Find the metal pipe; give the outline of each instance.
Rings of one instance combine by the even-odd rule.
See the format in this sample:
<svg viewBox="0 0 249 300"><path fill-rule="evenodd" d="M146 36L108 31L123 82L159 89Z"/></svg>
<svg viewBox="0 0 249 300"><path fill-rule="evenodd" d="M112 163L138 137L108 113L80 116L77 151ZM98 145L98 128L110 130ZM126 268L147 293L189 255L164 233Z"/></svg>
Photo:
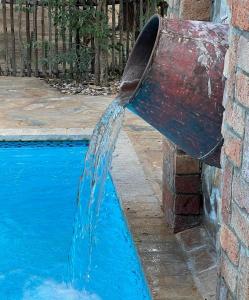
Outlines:
<svg viewBox="0 0 249 300"><path fill-rule="evenodd" d="M223 72L225 54L228 47L228 26L206 22L162 19L159 15L154 15L147 23L137 39L125 68L121 83L120 96L126 103L127 107L158 130L181 149L193 157L201 160L210 165L220 167L220 149L223 141L221 133L222 116L223 112L222 102L224 85Z"/></svg>

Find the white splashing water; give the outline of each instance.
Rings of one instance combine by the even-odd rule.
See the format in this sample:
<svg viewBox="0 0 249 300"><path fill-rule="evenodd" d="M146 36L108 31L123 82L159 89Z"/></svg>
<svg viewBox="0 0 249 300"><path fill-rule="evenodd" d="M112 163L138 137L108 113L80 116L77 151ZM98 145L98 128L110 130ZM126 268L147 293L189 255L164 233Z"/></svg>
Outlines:
<svg viewBox="0 0 249 300"><path fill-rule="evenodd" d="M104 187L112 160L112 156L120 130L122 126L124 115L124 107L121 103L120 99L116 98L109 106L96 126L93 133L85 160L84 172L81 177L78 195L78 206L75 219L73 240L71 249L70 262L70 276L71 286L79 290L83 290L85 283L90 281L91 275L91 261L95 227L104 193Z"/></svg>
<svg viewBox="0 0 249 300"><path fill-rule="evenodd" d="M59 284L53 281L46 281L41 284L42 285L37 286L32 289L29 289L25 290L22 300L77 300L101 300L101 298L95 294L91 294L85 291L79 291L67 286L66 284Z"/></svg>

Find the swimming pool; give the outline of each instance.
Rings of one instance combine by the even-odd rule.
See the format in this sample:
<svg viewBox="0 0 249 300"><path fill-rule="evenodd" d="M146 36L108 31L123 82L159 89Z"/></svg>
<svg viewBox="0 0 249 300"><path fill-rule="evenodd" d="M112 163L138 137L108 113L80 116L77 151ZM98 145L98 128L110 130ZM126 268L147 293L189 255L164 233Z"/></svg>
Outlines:
<svg viewBox="0 0 249 300"><path fill-rule="evenodd" d="M148 288L133 242L120 206L114 185L110 176L106 183L105 198L103 202L97 224L94 241L92 261L92 273L91 280L85 283L85 291L77 291L67 285L69 279L68 270L68 258L72 239L77 190L81 171L88 145L88 141L58 142L0 142L0 180L1 184L0 193L1 208L0 213L0 299L7 300L72 300L91 299L114 300L133 300L151 299Z"/></svg>

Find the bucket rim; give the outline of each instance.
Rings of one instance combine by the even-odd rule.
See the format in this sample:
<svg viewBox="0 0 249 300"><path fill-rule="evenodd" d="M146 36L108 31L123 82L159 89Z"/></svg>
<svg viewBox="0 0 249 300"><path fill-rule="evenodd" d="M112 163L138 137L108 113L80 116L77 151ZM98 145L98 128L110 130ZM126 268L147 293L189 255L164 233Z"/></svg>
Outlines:
<svg viewBox="0 0 249 300"><path fill-rule="evenodd" d="M130 64L133 54L135 51L137 45L139 44L142 37L148 27L151 26L152 21L156 19L158 20L158 26L156 35L149 59L148 60L143 72L136 87L129 98L129 100L127 104L126 102L126 106L133 101L141 87L141 85L145 78L151 65L152 60L154 56L159 40L160 35L162 26L162 19L160 15L158 14L153 14L155 15L151 16L144 26L142 30L139 34L137 39L133 47L125 66L121 80L120 86L122 85L124 74L125 76L126 72L130 66Z"/></svg>

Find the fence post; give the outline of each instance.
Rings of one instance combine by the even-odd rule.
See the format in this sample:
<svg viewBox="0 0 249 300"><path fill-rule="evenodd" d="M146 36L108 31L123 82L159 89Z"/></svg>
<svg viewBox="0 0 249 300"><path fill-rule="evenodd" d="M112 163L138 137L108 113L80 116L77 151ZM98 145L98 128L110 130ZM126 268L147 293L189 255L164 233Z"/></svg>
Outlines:
<svg viewBox="0 0 249 300"><path fill-rule="evenodd" d="M58 46L58 26L57 22L58 16L58 8L56 4L55 11L55 15L54 32L55 49L55 58L54 71L57 76L58 74L58 49L59 51Z"/></svg>
<svg viewBox="0 0 249 300"><path fill-rule="evenodd" d="M53 55L52 38L52 15L51 6L51 2L52 1L48 0L48 22L49 40L48 55L49 59L49 74L51 77L52 73L52 63L51 58Z"/></svg>
<svg viewBox="0 0 249 300"><path fill-rule="evenodd" d="M11 32L11 53L12 51L11 61L12 75L15 76L16 76L16 60L15 41L15 37L14 20L14 0L10 0L10 14Z"/></svg>
<svg viewBox="0 0 249 300"><path fill-rule="evenodd" d="M115 0L112 0L112 70L114 73L115 69L115 33L116 35L115 28L116 24L114 23L116 23L115 14Z"/></svg>
<svg viewBox="0 0 249 300"><path fill-rule="evenodd" d="M128 59L129 53L129 41L130 43L129 38L129 0L125 0L126 8L126 13L125 18L126 16L126 29L125 27L126 31L126 60Z"/></svg>
<svg viewBox="0 0 249 300"><path fill-rule="evenodd" d="M27 50L27 73L30 78L31 75L31 71L32 73L31 66L31 61L32 53L31 44L30 27L30 6L27 0L26 5L26 32Z"/></svg>
<svg viewBox="0 0 249 300"><path fill-rule="evenodd" d="M120 0L119 18L119 29L120 33L119 44L119 70L121 74L123 70L123 34L124 22L123 17L124 5L123 0Z"/></svg>
<svg viewBox="0 0 249 300"><path fill-rule="evenodd" d="M24 61L25 59L24 46L22 38L22 31L21 33L22 25L22 20L23 8L23 4L21 3L19 4L18 15L18 35L19 39L20 57L21 64L20 69L20 75L23 76L24 76L25 68Z"/></svg>
<svg viewBox="0 0 249 300"><path fill-rule="evenodd" d="M141 33L143 26L143 0L140 0L139 3L139 30Z"/></svg>
<svg viewBox="0 0 249 300"><path fill-rule="evenodd" d="M45 1L41 0L41 27L42 43L42 59L43 59L47 58L44 56L46 56L45 49L45 19L44 21L45 17L45 13L44 2ZM43 76L46 72L46 68L47 64L46 63L42 63L42 70Z"/></svg>
<svg viewBox="0 0 249 300"><path fill-rule="evenodd" d="M70 69L69 73L70 71L70 75L73 79L74 75L73 64L71 57L72 57L73 46L72 48L73 44L73 37L72 26L72 22L70 18L69 27L69 35L68 40L69 38L68 44L68 48L70 55ZM72 8L70 5L69 9L69 13L72 14Z"/></svg>
<svg viewBox="0 0 249 300"><path fill-rule="evenodd" d="M66 50L66 29L65 22L66 22L64 19L63 25L61 29L62 43L63 59L63 72L64 76L66 72L66 62L65 58ZM66 11L65 4L65 0L63 0L62 3L62 12L64 16Z"/></svg>
<svg viewBox="0 0 249 300"><path fill-rule="evenodd" d="M38 50L37 33L37 0L35 0L33 10L33 39L34 39L33 43L34 47L35 63L35 75L37 78L39 73L38 70Z"/></svg>
<svg viewBox="0 0 249 300"><path fill-rule="evenodd" d="M133 26L132 41L132 45L134 45L136 40L136 36L137 20L137 5L136 0L133 0L133 8L134 12L133 16L134 15L133 22Z"/></svg>
<svg viewBox="0 0 249 300"><path fill-rule="evenodd" d="M8 34L7 29L6 12L6 0L2 0L2 7L3 23L3 36L4 40L5 56L5 61L6 67L5 65L6 74L8 75L9 70L8 69Z"/></svg>

